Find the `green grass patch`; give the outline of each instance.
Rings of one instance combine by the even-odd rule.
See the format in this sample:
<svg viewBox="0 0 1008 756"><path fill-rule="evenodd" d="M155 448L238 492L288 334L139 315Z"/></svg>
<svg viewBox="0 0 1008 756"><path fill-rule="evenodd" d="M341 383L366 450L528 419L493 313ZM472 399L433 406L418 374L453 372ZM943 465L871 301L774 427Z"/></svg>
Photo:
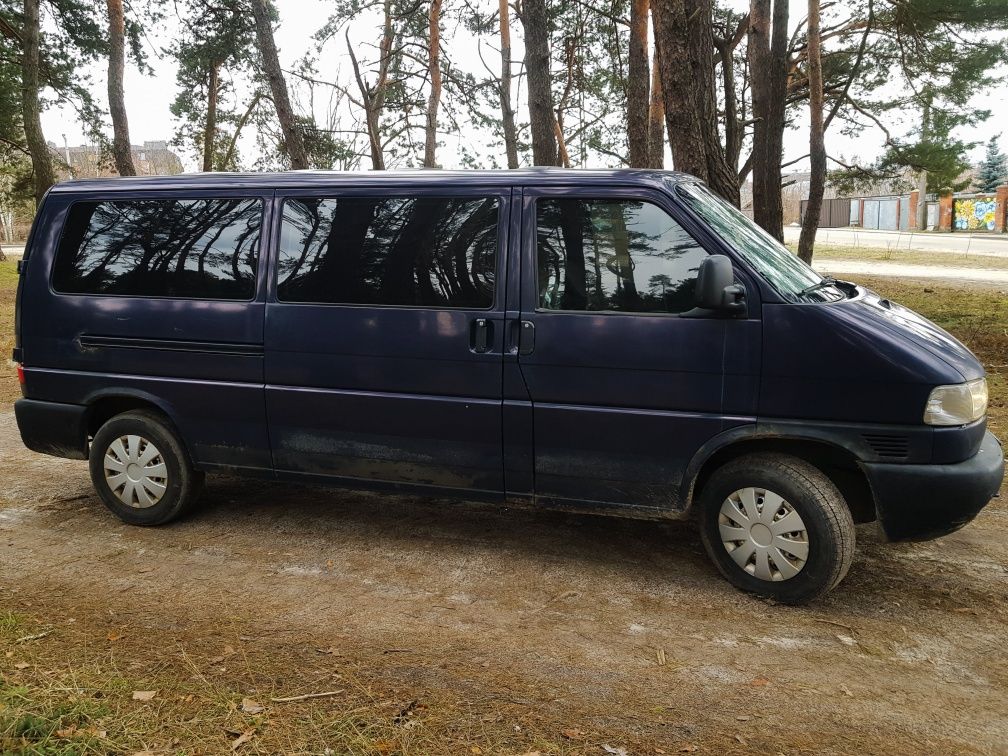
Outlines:
<svg viewBox="0 0 1008 756"><path fill-rule="evenodd" d="M0 290L12 289L16 288L18 278L17 269L17 260L8 259L0 263Z"/></svg>
<svg viewBox="0 0 1008 756"><path fill-rule="evenodd" d="M36 756L62 756L109 753L116 751L107 740L107 735L101 720L110 713L101 703L81 697L66 698L50 702L27 687L3 685L0 689L0 752L7 754L22 754Z"/></svg>
<svg viewBox="0 0 1008 756"><path fill-rule="evenodd" d="M869 263L879 262L948 267L1008 270L1008 257L947 251L924 251L924 250L852 246L848 245L816 244L814 251L814 260L854 261ZM797 245L792 243L787 245L792 252L797 252Z"/></svg>
<svg viewBox="0 0 1008 756"><path fill-rule="evenodd" d="M21 395L14 370L10 363L11 355L14 344L14 308L18 276L16 270L16 261L8 260L0 263L0 408L9 409L13 401Z"/></svg>
<svg viewBox="0 0 1008 756"><path fill-rule="evenodd" d="M20 625L21 621L20 616L12 612L8 611L6 612L0 613L0 634L7 634L15 630Z"/></svg>

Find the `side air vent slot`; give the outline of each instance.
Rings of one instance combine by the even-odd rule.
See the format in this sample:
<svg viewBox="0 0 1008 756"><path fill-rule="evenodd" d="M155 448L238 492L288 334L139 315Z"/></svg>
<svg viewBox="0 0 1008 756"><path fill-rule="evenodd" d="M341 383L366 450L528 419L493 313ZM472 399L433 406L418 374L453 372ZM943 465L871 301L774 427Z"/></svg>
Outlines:
<svg viewBox="0 0 1008 756"><path fill-rule="evenodd" d="M862 434L865 440L873 450L880 458L891 459L904 459L908 456L909 450L909 442L906 436L892 434Z"/></svg>

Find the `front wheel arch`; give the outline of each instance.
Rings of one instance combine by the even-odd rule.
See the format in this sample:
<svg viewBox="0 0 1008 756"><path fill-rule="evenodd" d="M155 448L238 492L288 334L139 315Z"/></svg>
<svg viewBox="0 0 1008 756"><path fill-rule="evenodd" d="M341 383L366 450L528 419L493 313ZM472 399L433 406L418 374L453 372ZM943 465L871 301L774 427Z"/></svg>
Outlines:
<svg viewBox="0 0 1008 756"><path fill-rule="evenodd" d="M683 485L683 500L691 510L699 498L705 485L715 471L740 457L751 454L776 453L798 458L814 466L830 479L840 492L846 502L855 523L867 523L877 520L876 502L867 477L854 453L841 446L818 439L754 435L753 428L731 430L715 439L714 448L701 449L690 464Z"/></svg>

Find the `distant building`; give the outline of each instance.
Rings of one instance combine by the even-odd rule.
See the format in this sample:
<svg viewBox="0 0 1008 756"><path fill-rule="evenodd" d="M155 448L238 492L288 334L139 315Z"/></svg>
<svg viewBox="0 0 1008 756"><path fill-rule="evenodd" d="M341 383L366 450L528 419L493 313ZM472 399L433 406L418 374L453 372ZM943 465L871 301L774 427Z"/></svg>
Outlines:
<svg viewBox="0 0 1008 756"><path fill-rule="evenodd" d="M52 142L48 144L56 159L56 168L59 180L78 178L109 177L118 175L111 152L99 145L68 146L60 147ZM179 156L169 149L166 141L146 141L141 145L131 145L131 152L138 175L175 175L184 172Z"/></svg>

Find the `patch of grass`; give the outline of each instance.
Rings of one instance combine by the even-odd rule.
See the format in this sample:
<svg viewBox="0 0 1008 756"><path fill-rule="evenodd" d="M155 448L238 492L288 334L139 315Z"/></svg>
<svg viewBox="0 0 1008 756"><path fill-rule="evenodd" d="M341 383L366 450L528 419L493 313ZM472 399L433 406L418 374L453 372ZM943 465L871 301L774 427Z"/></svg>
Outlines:
<svg viewBox="0 0 1008 756"><path fill-rule="evenodd" d="M132 631L117 622L72 621L60 625L59 633L28 643L0 643L0 754L60 755L127 754L145 750L179 756L206 753L230 753L236 741L239 754L332 753L359 756L425 756L432 753L491 754L539 751L560 756L599 752L611 734L584 727L583 738L565 738L553 716L529 709L527 699L535 695L527 678L505 674L496 680L490 696L477 684L488 672L463 660L453 667L452 684L425 682L429 672L438 677L449 672L428 670L420 683L398 657L341 643L340 653L318 653L322 640L305 636L292 643L239 637L222 630L220 617L213 617L213 626L191 626L168 637ZM54 611L36 609L23 616L22 624L32 628L49 625ZM274 699L332 690L332 694L298 701ZM133 691L157 691L151 700L134 700ZM630 742L631 753L651 752L643 744ZM235 645L221 657L222 636ZM104 640L114 629L117 641ZM245 617L235 631L251 621Z"/></svg>
<svg viewBox="0 0 1008 756"><path fill-rule="evenodd" d="M0 290L4 290L10 288L16 288L18 278L17 269L17 261L12 259L8 259L0 263Z"/></svg>
<svg viewBox="0 0 1008 756"><path fill-rule="evenodd" d="M16 373L11 364L11 354L14 344L14 306L18 276L16 270L16 261L8 260L0 263L0 407L7 408L15 399L20 397L20 389L17 382Z"/></svg>
<svg viewBox="0 0 1008 756"><path fill-rule="evenodd" d="M38 756L62 756L110 753L101 719L109 713L100 703L81 697L66 698L51 702L25 686L0 686L0 752Z"/></svg>
<svg viewBox="0 0 1008 756"><path fill-rule="evenodd" d="M22 619L19 614L9 611L0 613L0 635L4 636L12 634L19 629L22 623Z"/></svg>
<svg viewBox="0 0 1008 756"><path fill-rule="evenodd" d="M990 255L975 253L970 254L948 251L930 251L827 244L816 244L814 252L814 260L824 260L897 263L949 267L1008 270L1008 257ZM787 245L792 252L797 252L797 245L792 243Z"/></svg>

